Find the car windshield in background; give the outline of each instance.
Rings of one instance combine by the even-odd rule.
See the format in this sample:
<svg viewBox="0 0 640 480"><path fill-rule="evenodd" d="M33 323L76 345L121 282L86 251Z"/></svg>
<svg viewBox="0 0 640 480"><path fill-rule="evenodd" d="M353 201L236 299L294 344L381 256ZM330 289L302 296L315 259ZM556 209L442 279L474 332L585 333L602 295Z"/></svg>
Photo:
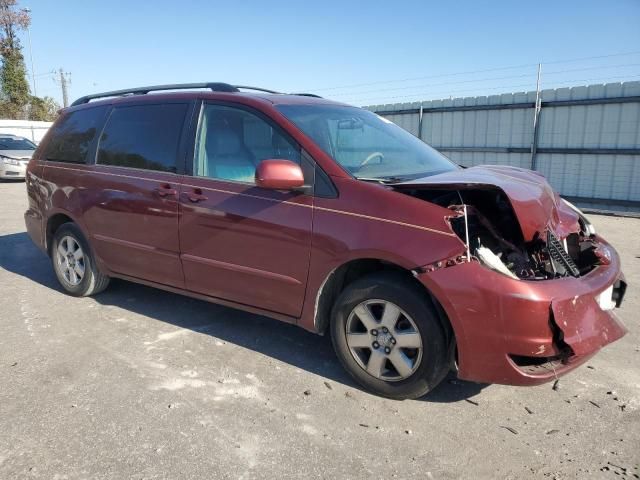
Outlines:
<svg viewBox="0 0 640 480"><path fill-rule="evenodd" d="M16 138L0 137L0 150L35 150L36 145L26 139L22 138Z"/></svg>
<svg viewBox="0 0 640 480"><path fill-rule="evenodd" d="M327 105L277 105L278 110L289 119L337 162L357 178L387 181L399 181L433 175L460 168L437 151L393 123L369 111L354 107Z"/></svg>

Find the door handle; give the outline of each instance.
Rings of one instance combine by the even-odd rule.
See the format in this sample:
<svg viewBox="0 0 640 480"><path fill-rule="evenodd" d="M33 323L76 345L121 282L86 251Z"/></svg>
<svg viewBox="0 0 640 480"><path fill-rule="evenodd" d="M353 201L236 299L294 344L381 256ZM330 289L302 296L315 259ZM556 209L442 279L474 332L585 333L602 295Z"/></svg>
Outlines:
<svg viewBox="0 0 640 480"><path fill-rule="evenodd" d="M202 190L200 189L196 189L192 192L186 194L188 199L192 202L195 203L208 200L208 197L202 194Z"/></svg>
<svg viewBox="0 0 640 480"><path fill-rule="evenodd" d="M177 190L173 188L168 184L166 184L156 188L156 191L160 197L164 197L172 195L177 197Z"/></svg>

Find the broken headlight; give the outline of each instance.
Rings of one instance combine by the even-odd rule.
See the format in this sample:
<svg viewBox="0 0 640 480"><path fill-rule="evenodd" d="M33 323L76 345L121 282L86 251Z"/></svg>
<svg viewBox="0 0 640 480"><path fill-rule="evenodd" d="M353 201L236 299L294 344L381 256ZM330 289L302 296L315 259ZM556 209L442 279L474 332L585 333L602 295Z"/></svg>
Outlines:
<svg viewBox="0 0 640 480"><path fill-rule="evenodd" d="M595 228L586 217L582 211L577 207L565 199L562 199L566 205L574 211L579 217L579 221L581 228L586 236L594 236L596 233Z"/></svg>

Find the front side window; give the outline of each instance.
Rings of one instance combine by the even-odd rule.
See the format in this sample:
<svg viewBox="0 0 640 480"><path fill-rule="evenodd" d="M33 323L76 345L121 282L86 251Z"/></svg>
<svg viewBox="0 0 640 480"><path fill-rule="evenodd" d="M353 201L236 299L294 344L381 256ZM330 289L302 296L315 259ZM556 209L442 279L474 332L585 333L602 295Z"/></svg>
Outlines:
<svg viewBox="0 0 640 480"><path fill-rule="evenodd" d="M300 149L287 139L276 129L260 117L242 109L231 107L205 104L202 111L196 142L194 161L194 175L238 182L255 183L255 171L258 164L264 159L285 159L300 164Z"/></svg>
<svg viewBox="0 0 640 480"><path fill-rule="evenodd" d="M141 105L118 107L114 108L100 137L97 160L97 164L126 167L175 173L180 139L188 104L163 104L161 105Z"/></svg>
<svg viewBox="0 0 640 480"><path fill-rule="evenodd" d="M369 111L354 107L335 105L280 105L276 107L339 164L357 178L387 180L396 181L427 176L454 170L459 168L440 153L395 124Z"/></svg>
<svg viewBox="0 0 640 480"><path fill-rule="evenodd" d="M53 161L75 163L87 163L91 143L97 134L97 130L106 112L106 106L82 109L68 113L58 120L52 128L48 142L43 153L44 159Z"/></svg>

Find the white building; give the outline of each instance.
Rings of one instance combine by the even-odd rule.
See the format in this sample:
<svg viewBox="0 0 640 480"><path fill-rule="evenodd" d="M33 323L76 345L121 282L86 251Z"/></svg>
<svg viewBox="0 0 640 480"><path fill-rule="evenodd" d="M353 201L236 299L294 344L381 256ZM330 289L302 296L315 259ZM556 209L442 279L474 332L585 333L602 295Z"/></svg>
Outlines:
<svg viewBox="0 0 640 480"><path fill-rule="evenodd" d="M52 124L52 122L23 120L14 120L0 119L0 134L11 134L24 137L32 141L36 144L40 142Z"/></svg>

